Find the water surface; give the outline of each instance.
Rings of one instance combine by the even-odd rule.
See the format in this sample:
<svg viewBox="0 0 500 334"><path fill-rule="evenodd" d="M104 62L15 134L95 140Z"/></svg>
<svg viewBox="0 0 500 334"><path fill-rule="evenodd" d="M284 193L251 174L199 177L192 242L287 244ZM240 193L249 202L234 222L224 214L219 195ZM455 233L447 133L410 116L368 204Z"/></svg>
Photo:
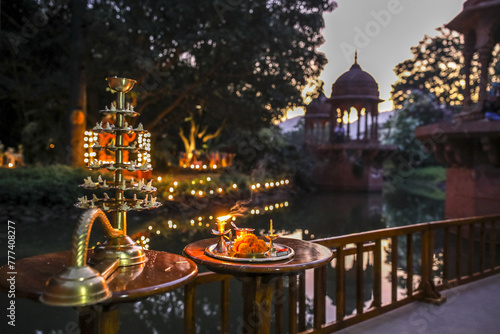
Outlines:
<svg viewBox="0 0 500 334"><path fill-rule="evenodd" d="M243 227L255 227L257 235L269 230L269 220L273 219L274 228L281 234L294 236L309 240L390 227L443 219L444 213L444 202L424 198L396 191L382 193L321 193L307 194L291 199L259 204L244 218L238 218L235 223ZM151 249L176 253L181 253L185 245L193 241L209 237L215 214L208 209L206 214L192 217L186 215L170 216L151 213L130 215L128 234L141 241ZM152 297L142 301L120 305L121 333L183 333L183 290L179 290ZM71 235L76 222L74 217L60 216L55 212L51 219L35 224L17 224L16 229L16 257L20 258L44 253L69 250ZM16 298L17 314L15 332L10 328L5 331L6 321L0 321L1 333L72 333L77 320L73 309L49 307L35 302ZM197 317L198 333L217 333L220 298L219 284L212 283L197 290ZM235 319L231 326L231 332L238 332L238 319L241 309L241 285L234 279L231 285L231 319ZM100 233L97 228L92 234L91 245L100 239ZM0 263L6 263L6 252L0 253ZM6 294L1 294L1 305L7 305ZM366 271L370 270L370 259L366 258ZM329 301L334 300L334 296L329 290ZM331 304L328 311L333 313L335 305ZM354 308L347 304L348 314ZM308 290L308 306L312 291ZM367 291L366 304L371 300ZM368 285L365 291L370 290Z"/></svg>

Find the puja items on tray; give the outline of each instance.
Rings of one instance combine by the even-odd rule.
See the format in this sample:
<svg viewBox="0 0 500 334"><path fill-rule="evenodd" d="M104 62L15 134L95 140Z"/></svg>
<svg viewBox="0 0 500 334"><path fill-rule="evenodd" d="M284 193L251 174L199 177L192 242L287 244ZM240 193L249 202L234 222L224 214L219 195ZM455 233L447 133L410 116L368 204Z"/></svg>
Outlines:
<svg viewBox="0 0 500 334"><path fill-rule="evenodd" d="M231 224L234 228L236 238L232 239L230 229L225 230L226 222L232 217L229 215L217 218L216 222L217 226L217 230L213 229L211 233L219 237L218 242L206 247L205 252L206 255L222 260L229 261L257 263L264 262L280 261L293 258L295 253L291 247L273 242L279 236L273 233L272 224L272 219L269 234L263 235L269 241L268 243L263 239L258 237L252 233L255 229L251 228L239 228L232 221Z"/></svg>
<svg viewBox="0 0 500 334"><path fill-rule="evenodd" d="M213 229L212 234L219 236L218 242L207 247L205 251L207 255L223 260L227 260L249 262L259 262L276 261L284 259L288 259L294 256L294 250L287 246L279 244L274 244L273 241L279 236L273 232L271 219L270 233L265 236L269 243L253 234L254 228L240 228L230 221L236 236L233 240L229 229L225 230L226 222L232 217L228 215L216 219L217 230Z"/></svg>
<svg viewBox="0 0 500 334"><path fill-rule="evenodd" d="M231 249L234 253L233 256L238 257L245 257L249 255L255 255L260 254L265 255L270 249L264 240L259 239L253 234L246 234L241 237L236 239L233 244Z"/></svg>

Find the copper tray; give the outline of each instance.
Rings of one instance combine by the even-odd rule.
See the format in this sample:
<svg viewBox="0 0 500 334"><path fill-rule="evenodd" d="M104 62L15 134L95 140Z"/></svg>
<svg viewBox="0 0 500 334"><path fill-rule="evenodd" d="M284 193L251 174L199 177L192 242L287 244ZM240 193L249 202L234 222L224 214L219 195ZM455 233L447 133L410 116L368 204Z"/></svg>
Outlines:
<svg viewBox="0 0 500 334"><path fill-rule="evenodd" d="M238 262L269 262L280 261L292 258L295 254L294 250L290 247L278 243L274 243L274 247L277 249L287 249L288 253L283 255L277 256L271 256L270 251L262 253L248 253L250 254L235 253L232 249L232 242L228 244L230 250L227 254L223 254L215 253L213 251L217 244L208 245L205 249L205 254L209 256L217 259Z"/></svg>

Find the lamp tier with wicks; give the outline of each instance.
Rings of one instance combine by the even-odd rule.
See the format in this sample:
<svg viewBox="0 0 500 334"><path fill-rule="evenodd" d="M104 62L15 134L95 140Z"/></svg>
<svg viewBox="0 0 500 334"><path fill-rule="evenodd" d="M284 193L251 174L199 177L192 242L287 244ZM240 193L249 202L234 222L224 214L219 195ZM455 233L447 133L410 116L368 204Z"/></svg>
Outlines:
<svg viewBox="0 0 500 334"><path fill-rule="evenodd" d="M99 113L115 116L114 124L107 123L105 124L99 123L92 129L94 132L111 134L115 136L115 141L103 148L98 143L93 146L94 150L106 149L115 153L115 157L112 163L99 163L95 161L90 162L88 167L92 170L106 170L114 175L110 181L99 175L96 181L89 176L80 187L91 190L101 189L104 197L100 198L93 194L91 198L83 197L79 198L75 206L84 209L98 208L106 212L111 212L111 224L114 229L122 231L124 236L116 238L110 238L96 248L96 254L98 258L109 258L120 257L123 265L131 265L145 262L146 258L141 248L126 236L126 211L137 211L156 208L162 206L153 195L157 189L152 186L152 181L125 179L124 170L131 172L137 171L146 172L153 170L147 160L141 164L124 161L124 152L142 152L140 147L124 145L124 135L132 133L143 134L149 134L139 123L135 128L126 123L126 117L134 117L139 115L130 103L125 102L125 96L134 86L137 81L130 79L113 77L106 79L110 88L117 93L116 101Z"/></svg>
<svg viewBox="0 0 500 334"><path fill-rule="evenodd" d="M111 77L106 79L110 88L117 92L117 100L100 112L106 115L114 115L116 119L115 124L105 123L107 124L97 123L92 130L96 133L105 133L115 135L115 141L104 147L97 143L92 147L93 151L106 149L115 153L115 163L98 163L94 161L89 163L89 169L94 170L106 169L113 174L113 180L104 180L100 175L96 181L89 176L80 187L92 190L98 189L114 191L115 196L111 197L106 193L102 199L94 195L90 198L84 197L78 199L76 206L83 209L98 208L108 212L123 212L134 210L154 209L161 205L152 195L158 190L151 185L151 181L145 183L144 179L136 181L132 179L126 180L123 176L123 171L133 172L138 171L146 172L153 170L146 161L141 164L123 161L123 152L138 153L146 150L135 145L129 146L123 145L123 135L132 133L141 134L150 133L140 124L134 128L125 121L125 117L135 117L140 114L134 111L131 103L125 103L125 94L131 90L135 84L135 80L124 78ZM124 192L134 193L133 197L125 198ZM146 194L145 198L137 198L137 194Z"/></svg>

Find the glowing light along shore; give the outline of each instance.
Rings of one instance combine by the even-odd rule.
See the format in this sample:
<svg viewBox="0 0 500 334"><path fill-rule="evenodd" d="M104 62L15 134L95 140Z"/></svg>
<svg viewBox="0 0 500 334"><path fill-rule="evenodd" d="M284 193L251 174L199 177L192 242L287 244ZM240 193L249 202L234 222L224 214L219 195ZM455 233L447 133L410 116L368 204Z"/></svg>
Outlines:
<svg viewBox="0 0 500 334"><path fill-rule="evenodd" d="M228 190L234 190L238 189L238 184L234 183L228 184L217 184L217 182L210 177L206 177L198 180L192 180L191 183L192 188L187 190L186 195L190 195L195 197L216 196L224 194ZM279 180L251 184L250 188L252 192L271 190L273 188L290 185L290 181L287 179L283 179ZM176 196L181 195L178 191L179 182L177 181L172 182L165 182L168 195L165 195L167 200L171 201L175 201ZM157 176L157 181L162 183L163 179L161 176Z"/></svg>

